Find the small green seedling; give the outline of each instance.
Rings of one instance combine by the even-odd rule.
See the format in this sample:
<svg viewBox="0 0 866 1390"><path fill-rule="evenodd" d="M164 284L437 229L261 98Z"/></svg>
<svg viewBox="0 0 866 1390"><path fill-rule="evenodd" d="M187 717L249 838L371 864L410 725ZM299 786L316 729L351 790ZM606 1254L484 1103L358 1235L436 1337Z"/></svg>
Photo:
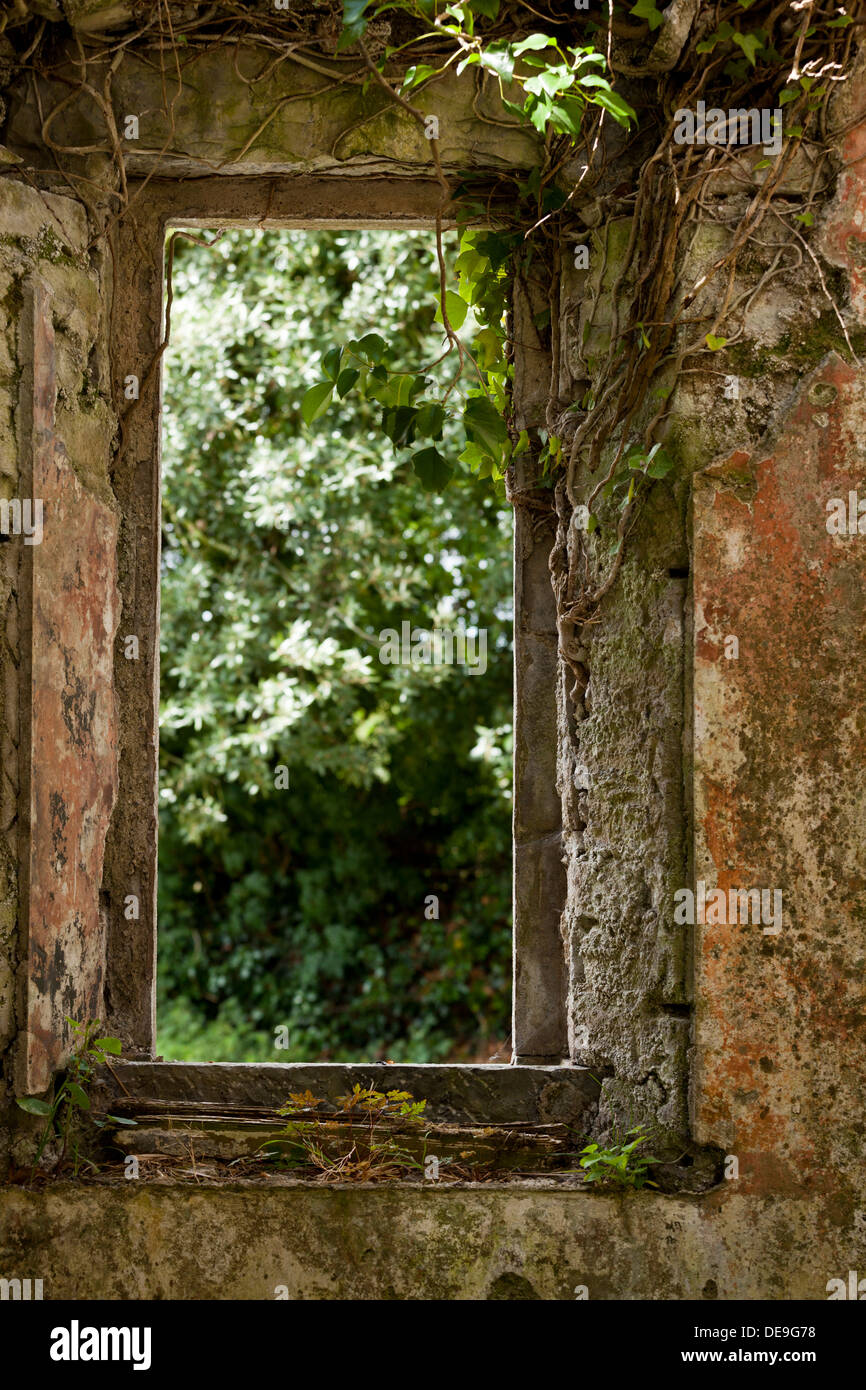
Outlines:
<svg viewBox="0 0 866 1390"><path fill-rule="evenodd" d="M46 1124L39 1141L31 1173L31 1178L52 1135L60 1138L60 1151L55 1167L62 1167L71 1144L72 1151L73 1175L77 1176L82 1163L95 1169L97 1165L81 1155L79 1143L72 1133L74 1120L78 1112L90 1113L92 1104L87 1090L92 1080L95 1066L106 1063L109 1055L120 1055L122 1048L120 1040L113 1037L97 1037L101 1021L93 1020L82 1023L66 1018L76 1037L65 1075L51 1102L28 1096L16 1098L18 1106L27 1113L45 1117ZM89 1114L90 1122L99 1130L108 1124L133 1125L133 1121L110 1115L99 1117Z"/></svg>
<svg viewBox="0 0 866 1390"><path fill-rule="evenodd" d="M587 1145L580 1151L579 1161L587 1183L609 1182L621 1186L639 1189L645 1186L657 1186L649 1179L648 1172L650 1165L660 1160L649 1154L636 1152L639 1146L647 1140L648 1136L640 1132L642 1127L636 1126L629 1130L626 1137L635 1135L631 1142L616 1144L604 1149L595 1143Z"/></svg>

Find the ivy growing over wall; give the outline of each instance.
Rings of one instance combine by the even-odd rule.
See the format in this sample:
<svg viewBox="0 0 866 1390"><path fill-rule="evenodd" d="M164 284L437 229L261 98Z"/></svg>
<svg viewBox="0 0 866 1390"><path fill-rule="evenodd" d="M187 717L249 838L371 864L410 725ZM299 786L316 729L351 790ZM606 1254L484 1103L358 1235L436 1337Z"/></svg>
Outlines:
<svg viewBox="0 0 866 1390"><path fill-rule="evenodd" d="M616 578L641 499L675 466L664 445L669 400L683 368L734 343L742 326L743 298L733 298L739 261L768 217L801 261L801 247L837 318L840 343L855 351L807 234L832 172L827 168L832 123L831 96L851 72L854 16L841 6L763 4L756 0L704 7L677 0L662 12L649 0L638 0L627 12L610 0L598 16L551 16L527 35L525 7L480 0L441 5L427 0L347 0L341 44L358 43L371 70L374 66L364 41L367 25L391 13L409 14L429 27L400 49L386 46L374 69L378 80L415 45L447 34L452 49L440 64L414 62L390 87L395 100L422 122L426 117L412 102L453 63L459 72L475 64L499 86L503 110L544 137L539 166L510 190L507 214L494 190L481 202L468 184L449 189L433 139L431 154L448 200L464 230L457 288L442 287L442 317L450 346L478 380L464 392L465 462L496 479L531 442L526 432L516 433L509 412L511 342L502 289L532 275L547 282L549 323L555 324L563 253L586 232L585 202L606 218L629 217L630 239L610 294L615 317L607 351L593 358L582 354L583 388L573 400L562 400L558 327L549 336L553 360L550 395L535 481L553 486L558 530L551 571L559 609L562 654L580 680L574 657L582 624L593 619ZM679 284L677 259L702 224L717 215L703 195L709 178L743 153L723 120L721 137L702 126L683 139L683 114L698 113L698 105L735 114L774 112L761 149L751 148L737 174L751 193L728 236L728 247L691 288ZM460 318L462 302L482 305L490 356L467 362L448 314ZM415 455L417 470L428 487L446 484L451 466L428 444ZM812 167L811 183L803 197L782 192L795 160L806 158ZM375 374L363 370L356 386L386 397L394 390L380 364ZM688 309L714 279L726 286L711 314ZM611 184L615 161L634 170L634 183ZM406 409L399 418L411 445L415 418ZM786 268L777 259L757 291ZM538 490L519 496L511 489L512 500L538 502ZM383 429L397 428L396 416L384 412ZM419 395L422 427L432 419Z"/></svg>
<svg viewBox="0 0 866 1390"><path fill-rule="evenodd" d="M784 250L761 281L760 292L798 261L826 295L848 352L855 351L809 233L835 176L830 150L860 116L837 119L832 95L850 78L863 6L813 0L740 0L711 4L677 0L661 9L651 0L577 7L568 0L553 0L541 9L525 0L297 0L264 8L237 0L215 7L158 2L134 5L135 24L115 39L76 39L78 78L68 76L68 55L56 56L44 21L22 51L21 64L37 87L54 77L71 87L59 104L44 103L43 137L106 237L117 219L130 215L158 166L131 196L111 89L113 71L126 52L145 52L163 71L169 148L186 63L206 48L247 42L260 47L270 68L285 61L313 69L329 79L319 91L345 86L379 91L428 137L431 166L443 189L437 229L456 221L463 241L451 282L440 249L438 294L445 349L455 366L450 385L431 395L423 370L396 375L385 342L334 344L304 408L311 423L345 392L357 392L379 404L383 435L409 451L421 486L438 490L454 475L455 457L441 449L440 427L446 415L461 418L465 440L458 457L482 476L505 481L515 504L547 508L559 524L552 569L566 661L574 644L568 634L593 618L617 577L626 541L647 491L673 467L665 447L670 398L681 372L737 343L745 304L735 291L738 268L767 224ZM497 124L527 128L538 137L538 163L531 173L482 181L445 175L434 112L437 83L452 72L467 74L502 99ZM629 241L607 294L615 315L606 351L577 355L583 376L572 399L561 399L561 345L557 325L563 260L596 226L627 218ZM522 281L548 300L535 322L553 357L545 427L532 437L515 428L511 409L512 289ZM772 152L738 148L729 138L681 141L680 116L707 107L782 113ZM104 119L107 143L69 149L53 138L56 119L83 92ZM679 283L683 252L702 226L715 220L726 228L727 246L694 286ZM109 152L117 170L108 214L70 157ZM705 195L719 173L739 181L743 195L733 217L719 212ZM527 450L536 468L533 488L515 490L510 466ZM461 340L459 324L470 304L484 328L471 352ZM723 286L712 313L694 307L713 285ZM243 145L248 153L278 110L280 102ZM792 192L791 171L809 169L801 192Z"/></svg>

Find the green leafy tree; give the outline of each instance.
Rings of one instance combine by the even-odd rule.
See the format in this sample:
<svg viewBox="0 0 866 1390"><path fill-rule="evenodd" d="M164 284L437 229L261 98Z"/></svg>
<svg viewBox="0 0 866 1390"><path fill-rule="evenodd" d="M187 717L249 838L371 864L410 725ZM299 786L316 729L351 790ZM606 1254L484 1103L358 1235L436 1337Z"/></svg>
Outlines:
<svg viewBox="0 0 866 1390"><path fill-rule="evenodd" d="M436 447L455 472L445 493L431 494L398 439L382 438L382 405L336 381L331 407L316 420L304 401L345 340L375 334L387 345L390 371L446 387L453 376L435 314L438 274L432 236L423 232L230 232L212 248L178 242L173 271L175 310L165 381L160 856L160 1049L167 1055L211 1057L432 1059L472 1054L508 1032L510 952L511 517L499 494L460 461L457 426L443 419ZM414 628L487 631L487 669L483 675L458 665L383 665L378 634L406 622ZM288 1050L274 1051L274 1029L288 1028Z"/></svg>

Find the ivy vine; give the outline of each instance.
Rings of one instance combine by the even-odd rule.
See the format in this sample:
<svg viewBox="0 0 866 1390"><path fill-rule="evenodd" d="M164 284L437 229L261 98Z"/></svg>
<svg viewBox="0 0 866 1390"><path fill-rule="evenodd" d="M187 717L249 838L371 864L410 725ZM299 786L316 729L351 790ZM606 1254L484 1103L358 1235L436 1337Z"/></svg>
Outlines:
<svg viewBox="0 0 866 1390"><path fill-rule="evenodd" d="M439 491L453 477L454 464L437 449L447 414L460 415L467 444L458 459L484 478L502 480L511 461L529 447L529 433L511 428L512 347L508 330L509 292L515 270L529 274L535 249L531 231L562 207L568 196L539 167L516 186L521 216L504 219L472 194L471 185L452 189L443 173L436 134L430 134L431 152L444 192L437 224L437 246L441 269L441 298L437 313L447 336L446 354L456 349L459 361L456 374L443 393L429 395L432 379L422 373L413 377L390 368L388 345L374 333L322 355L322 380L309 389L303 404L303 416L311 425L335 399L355 390L382 405L382 432L397 448L409 448L423 440L431 441L412 453L412 465L424 488ZM435 17L436 30L423 29L404 49L447 34L453 45L449 56L437 65L413 61L393 86L383 76L399 51L387 45L375 71L377 79L428 133L430 117L407 98L442 77L453 64L458 75L473 65L492 75L504 110L551 141L560 136L566 151L578 143L589 111L596 107L628 130L637 115L604 74L606 57L591 46L570 45L547 33L533 32L519 39L499 38L486 42L475 26L479 19L497 20L500 0L465 0L440 8L428 0L401 0L377 5L369 0L346 0L340 47L358 43L373 68L363 37L370 17L396 9L422 20ZM457 287L450 287L444 272L442 221L453 210L461 233L456 265ZM479 329L471 348L457 336L470 310ZM471 383L461 392L454 391L468 370ZM476 225L485 217L493 226Z"/></svg>

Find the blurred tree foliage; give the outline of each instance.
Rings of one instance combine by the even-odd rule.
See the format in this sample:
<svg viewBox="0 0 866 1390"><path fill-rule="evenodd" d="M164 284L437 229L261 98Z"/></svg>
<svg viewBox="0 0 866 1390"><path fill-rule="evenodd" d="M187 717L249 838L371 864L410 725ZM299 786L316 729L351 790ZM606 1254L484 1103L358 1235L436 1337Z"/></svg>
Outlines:
<svg viewBox="0 0 866 1390"><path fill-rule="evenodd" d="M172 337L165 364L159 940L159 1049L165 1056L211 1059L431 1060L477 1056L508 1036L510 1000L511 517L500 495L458 463L454 482L438 497L424 492L401 451L382 438L376 406L354 394L307 430L299 406L328 347L373 330L389 341L397 364L416 371L439 357L444 340L434 319L437 280L432 235L419 232L227 232L213 249L177 242ZM378 634L407 620L415 627L486 628L489 664L483 676L458 666L384 665L378 659ZM289 1050L274 1050L274 1029L288 1026ZM439 899L439 920L424 917L430 894ZM446 382L454 368L446 361L430 371ZM288 768L288 790L275 786L279 766ZM456 457L456 442L446 435L439 448Z"/></svg>

